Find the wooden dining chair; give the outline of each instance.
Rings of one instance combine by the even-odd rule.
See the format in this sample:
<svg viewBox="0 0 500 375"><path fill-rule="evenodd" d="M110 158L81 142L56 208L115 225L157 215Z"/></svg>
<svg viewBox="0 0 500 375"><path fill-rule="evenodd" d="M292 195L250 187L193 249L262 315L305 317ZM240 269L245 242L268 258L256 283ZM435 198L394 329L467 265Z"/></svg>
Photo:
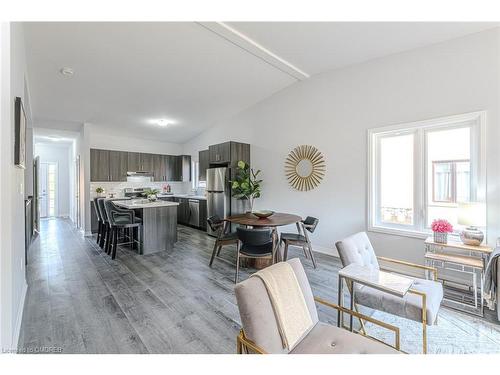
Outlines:
<svg viewBox="0 0 500 375"><path fill-rule="evenodd" d="M298 233L282 233L280 240L280 245L283 241L284 245L283 260L286 261L288 253L288 248L290 245L295 246L302 247L306 258L310 257L314 268L317 268L316 263L312 249L312 245L307 232L312 233L314 232L319 222L319 219L309 216L306 219L297 224Z"/></svg>
<svg viewBox="0 0 500 375"><path fill-rule="evenodd" d="M263 229L252 229L237 227L237 234L238 240L237 249L237 259L235 281L236 284L238 281L240 258L260 259L265 258L270 258L271 262L275 263L275 251L276 247L273 240L272 229L267 228Z"/></svg>
<svg viewBox="0 0 500 375"><path fill-rule="evenodd" d="M214 215L207 219L207 222L210 227L217 235L209 265L211 267L214 260L215 256L219 256L221 250L223 246L234 244L235 246L238 242L238 238L236 232L227 232L230 227L230 223L222 219L218 215Z"/></svg>

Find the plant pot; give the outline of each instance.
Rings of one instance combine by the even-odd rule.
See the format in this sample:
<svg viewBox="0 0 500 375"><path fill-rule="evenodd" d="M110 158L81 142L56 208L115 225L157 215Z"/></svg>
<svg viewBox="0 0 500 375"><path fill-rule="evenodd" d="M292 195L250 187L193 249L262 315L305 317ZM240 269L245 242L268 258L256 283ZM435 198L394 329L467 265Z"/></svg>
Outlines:
<svg viewBox="0 0 500 375"><path fill-rule="evenodd" d="M447 244L447 239L448 233L444 232L433 232L434 236L434 242L439 243Z"/></svg>
<svg viewBox="0 0 500 375"><path fill-rule="evenodd" d="M151 202L155 202L157 200L157 196L154 194L150 194L152 195L147 196L147 199Z"/></svg>

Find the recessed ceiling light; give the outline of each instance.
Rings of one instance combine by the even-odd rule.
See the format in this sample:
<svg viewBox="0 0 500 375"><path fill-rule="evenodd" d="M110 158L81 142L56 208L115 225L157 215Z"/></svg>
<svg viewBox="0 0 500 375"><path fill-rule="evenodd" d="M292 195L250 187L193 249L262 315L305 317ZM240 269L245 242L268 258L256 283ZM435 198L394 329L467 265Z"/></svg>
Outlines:
<svg viewBox="0 0 500 375"><path fill-rule="evenodd" d="M72 68L68 67L64 67L60 69L60 73L65 76L72 76L74 74L74 70Z"/></svg>
<svg viewBox="0 0 500 375"><path fill-rule="evenodd" d="M162 127L165 127L169 125L171 123L167 120L165 119L161 119L157 121L157 124Z"/></svg>

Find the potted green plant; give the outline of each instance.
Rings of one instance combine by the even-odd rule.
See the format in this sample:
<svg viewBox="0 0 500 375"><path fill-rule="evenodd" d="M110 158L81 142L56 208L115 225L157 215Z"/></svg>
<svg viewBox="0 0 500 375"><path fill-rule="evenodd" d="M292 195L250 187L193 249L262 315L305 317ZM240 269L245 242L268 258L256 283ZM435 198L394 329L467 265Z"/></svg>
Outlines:
<svg viewBox="0 0 500 375"><path fill-rule="evenodd" d="M247 200L250 207L250 211L253 211L254 199L261 197L261 186L262 180L257 178L261 171L252 169L249 165L243 161L238 161L236 170L235 179L231 181L232 193L233 197L238 199Z"/></svg>
<svg viewBox="0 0 500 375"><path fill-rule="evenodd" d="M157 194L159 193L159 189L146 189L144 192L144 193L149 201L153 202L157 200Z"/></svg>
<svg viewBox="0 0 500 375"><path fill-rule="evenodd" d="M101 197L104 192L104 189L101 187L97 187L95 190L96 193L98 197Z"/></svg>

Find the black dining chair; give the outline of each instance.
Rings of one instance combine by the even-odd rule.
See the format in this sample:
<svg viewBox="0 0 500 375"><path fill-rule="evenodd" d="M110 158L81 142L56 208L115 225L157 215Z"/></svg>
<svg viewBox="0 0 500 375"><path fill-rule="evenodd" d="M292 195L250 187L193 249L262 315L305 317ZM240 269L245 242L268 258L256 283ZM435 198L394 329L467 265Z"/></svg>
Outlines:
<svg viewBox="0 0 500 375"><path fill-rule="evenodd" d="M319 219L309 216L306 219L297 224L298 233L281 233L280 244L284 243L283 261L287 261L288 249L289 245L295 246L302 247L306 258L310 257L314 268L318 267L317 266L312 249L312 245L307 232L312 233L314 232L319 222Z"/></svg>
<svg viewBox="0 0 500 375"><path fill-rule="evenodd" d="M236 268L235 283L238 282L240 259L241 257L254 259L261 258L270 258L273 264L275 259L275 248L272 235L272 230L268 228L262 229L252 229L237 227L237 236L239 240L237 247L237 261Z"/></svg>
<svg viewBox="0 0 500 375"><path fill-rule="evenodd" d="M118 232L122 230L123 234L126 230L128 232L129 242L121 242L120 245L132 244L132 248L136 243L135 231L137 231L137 242L140 242L142 220L138 217L135 216L134 210L124 209L118 207L110 200L105 200L104 202L109 225L109 240L107 244L110 249L107 253L111 252L111 258L115 260L118 242Z"/></svg>
<svg viewBox="0 0 500 375"><path fill-rule="evenodd" d="M97 219L98 219L98 229L97 234L96 241L99 245L103 231L104 225L102 217L99 209L97 199L98 201L99 197L95 197L93 201L93 204Z"/></svg>
<svg viewBox="0 0 500 375"><path fill-rule="evenodd" d="M216 232L217 236L209 264L210 268L214 260L215 256L219 256L221 250L223 246L234 244L236 245L238 242L238 238L236 232L227 232L230 227L230 223L222 219L218 215L214 215L207 219L207 222L212 231Z"/></svg>

